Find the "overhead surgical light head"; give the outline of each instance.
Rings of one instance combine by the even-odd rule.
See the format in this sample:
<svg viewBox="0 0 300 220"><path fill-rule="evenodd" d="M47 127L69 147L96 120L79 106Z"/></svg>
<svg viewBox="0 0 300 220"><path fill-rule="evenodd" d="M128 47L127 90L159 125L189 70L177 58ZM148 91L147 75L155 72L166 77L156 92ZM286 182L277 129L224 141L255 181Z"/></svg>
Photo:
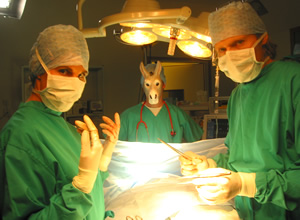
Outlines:
<svg viewBox="0 0 300 220"><path fill-rule="evenodd" d="M207 58L211 56L211 49L208 45L211 41L209 36L207 24L208 12L200 14L199 18L191 17L191 9L185 5L181 8L169 9L161 9L157 0L127 0L125 3L121 12L105 17L100 20L98 28L90 28L84 29L82 24L81 9L84 0L79 0L78 7L78 16L79 30L81 30L87 38L94 37L106 37L106 27L117 24L121 25L123 31L118 31L114 30L114 35L117 40L128 45L147 45L157 41L165 42L169 43L168 55L174 55L176 44L185 53L196 58ZM183 46L186 45L191 45L191 41L197 46L197 52L189 46ZM181 40L190 40L188 41L180 41ZM179 41L181 46L178 45Z"/></svg>

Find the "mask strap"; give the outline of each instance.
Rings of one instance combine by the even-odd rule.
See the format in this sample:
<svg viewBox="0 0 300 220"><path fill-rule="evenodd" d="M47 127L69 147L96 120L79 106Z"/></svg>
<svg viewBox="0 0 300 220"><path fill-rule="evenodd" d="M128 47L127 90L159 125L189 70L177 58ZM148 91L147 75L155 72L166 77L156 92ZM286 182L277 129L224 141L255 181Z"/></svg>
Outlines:
<svg viewBox="0 0 300 220"><path fill-rule="evenodd" d="M44 69L47 73L49 76L50 72L46 65L43 61L38 51L37 46L35 49L35 52L40 63Z"/></svg>
<svg viewBox="0 0 300 220"><path fill-rule="evenodd" d="M260 37L254 44L252 47L254 48L258 45L257 44L261 42L263 38L267 35L267 32L264 32Z"/></svg>
<svg viewBox="0 0 300 220"><path fill-rule="evenodd" d="M255 48L260 41L267 35L267 32L264 32L256 42L254 43L253 48ZM263 62L264 63L266 63L270 58L268 55Z"/></svg>

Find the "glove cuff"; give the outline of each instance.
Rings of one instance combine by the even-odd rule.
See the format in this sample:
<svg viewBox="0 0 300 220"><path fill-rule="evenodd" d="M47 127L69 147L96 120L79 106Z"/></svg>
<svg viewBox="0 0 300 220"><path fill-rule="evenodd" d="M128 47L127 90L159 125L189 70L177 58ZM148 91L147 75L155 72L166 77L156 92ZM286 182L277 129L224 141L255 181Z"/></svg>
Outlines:
<svg viewBox="0 0 300 220"><path fill-rule="evenodd" d="M216 163L213 159L209 158L207 160L208 164L208 168L217 168L217 164Z"/></svg>
<svg viewBox="0 0 300 220"><path fill-rule="evenodd" d="M238 172L239 175L241 179L242 184L240 193L238 195L242 196L246 196L251 198L255 198L254 197L256 193L256 182L255 184L256 173L248 173Z"/></svg>
<svg viewBox="0 0 300 220"><path fill-rule="evenodd" d="M76 188L85 193L89 193L92 191L95 181L97 177L98 172L92 172L88 170L86 170L79 168L80 171L78 175L73 178L72 185Z"/></svg>

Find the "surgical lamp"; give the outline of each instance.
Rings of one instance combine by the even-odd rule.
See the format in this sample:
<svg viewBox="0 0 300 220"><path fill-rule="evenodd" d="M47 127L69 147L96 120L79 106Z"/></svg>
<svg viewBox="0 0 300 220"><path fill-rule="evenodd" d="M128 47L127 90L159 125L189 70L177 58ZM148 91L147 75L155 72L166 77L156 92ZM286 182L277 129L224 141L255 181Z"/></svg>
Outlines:
<svg viewBox="0 0 300 220"><path fill-rule="evenodd" d="M21 18L23 13L26 2L26 0L0 0L0 15L6 16L19 19Z"/></svg>
<svg viewBox="0 0 300 220"><path fill-rule="evenodd" d="M196 58L207 58L212 56L211 48L212 50L211 39L208 30L208 12L203 12L197 17L191 17L191 10L189 7L185 6L181 8L169 9L161 9L157 0L126 0L121 12L102 18L99 22L99 26L96 28L83 28L81 11L84 0L78 0L78 22L79 30L81 30L86 38L99 37L106 37L106 28L109 26L119 24L122 28L120 33L114 31L114 35L120 39L120 41L132 46L137 45L145 45L153 43L157 41L165 42L169 43L168 55L174 55L174 53L176 46L186 54Z"/></svg>

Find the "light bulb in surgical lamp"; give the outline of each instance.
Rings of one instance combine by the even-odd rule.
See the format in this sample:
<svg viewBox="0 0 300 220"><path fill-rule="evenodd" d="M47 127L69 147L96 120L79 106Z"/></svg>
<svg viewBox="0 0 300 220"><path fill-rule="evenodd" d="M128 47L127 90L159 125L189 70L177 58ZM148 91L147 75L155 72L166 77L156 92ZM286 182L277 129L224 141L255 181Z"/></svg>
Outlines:
<svg viewBox="0 0 300 220"><path fill-rule="evenodd" d="M181 41L177 42L177 46L185 53L191 56L198 58L203 58L210 57L212 54L211 50L207 47L204 45L200 43L195 41L191 41L187 40L188 41Z"/></svg>
<svg viewBox="0 0 300 220"><path fill-rule="evenodd" d="M157 36L154 34L150 32L138 30L136 30L132 31L126 32L121 35L121 40L130 44L137 45L144 45L152 43L157 40Z"/></svg>
<svg viewBox="0 0 300 220"><path fill-rule="evenodd" d="M153 32L156 33L156 34L166 38L170 38L170 27L155 27L157 28L153 28ZM180 33L177 37L177 39L182 40L186 39L190 39L191 37L192 36L185 31L186 30L180 29Z"/></svg>
<svg viewBox="0 0 300 220"><path fill-rule="evenodd" d="M139 23L129 22L127 23L120 23L121 26L129 27L144 28L152 28L156 25L149 23Z"/></svg>
<svg viewBox="0 0 300 220"><path fill-rule="evenodd" d="M202 40L206 42L211 43L212 41L211 42L211 37L206 35L200 34L195 32L191 32L191 34L195 37L200 40Z"/></svg>

